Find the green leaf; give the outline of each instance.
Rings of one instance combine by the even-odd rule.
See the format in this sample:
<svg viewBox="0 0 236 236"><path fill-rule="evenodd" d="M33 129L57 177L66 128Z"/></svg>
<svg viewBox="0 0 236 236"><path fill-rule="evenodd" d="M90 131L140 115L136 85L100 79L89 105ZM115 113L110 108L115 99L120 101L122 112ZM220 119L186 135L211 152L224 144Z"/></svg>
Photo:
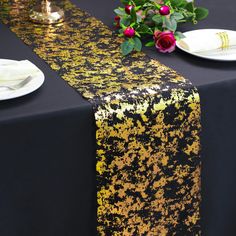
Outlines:
<svg viewBox="0 0 236 236"><path fill-rule="evenodd" d="M194 12L194 3L192 2L190 2L186 4L185 9L191 12Z"/></svg>
<svg viewBox="0 0 236 236"><path fill-rule="evenodd" d="M162 17L159 15L154 15L152 18L153 21L158 25L163 23Z"/></svg>
<svg viewBox="0 0 236 236"><path fill-rule="evenodd" d="M175 19L171 18L170 19L166 17L164 19L164 23L167 29L171 31L175 32L175 31L177 28L177 23Z"/></svg>
<svg viewBox="0 0 236 236"><path fill-rule="evenodd" d="M186 5L186 1L184 0L170 0L171 5L174 7L184 7Z"/></svg>
<svg viewBox="0 0 236 236"><path fill-rule="evenodd" d="M121 1L124 5L128 5L130 1L131 0L121 0Z"/></svg>
<svg viewBox="0 0 236 236"><path fill-rule="evenodd" d="M120 10L122 9L115 9L114 11L117 15L122 16L124 16L126 13L124 9Z"/></svg>
<svg viewBox="0 0 236 236"><path fill-rule="evenodd" d="M196 19L197 21L205 19L208 15L209 13L208 9L201 7L197 7L199 8L196 8L195 13L196 15Z"/></svg>
<svg viewBox="0 0 236 236"><path fill-rule="evenodd" d="M146 47L151 47L155 45L155 42L153 41L151 41L145 44Z"/></svg>
<svg viewBox="0 0 236 236"><path fill-rule="evenodd" d="M176 34L174 34L177 41L182 39L185 38L184 34L178 31L176 32L174 33Z"/></svg>
<svg viewBox="0 0 236 236"><path fill-rule="evenodd" d="M126 26L129 26L130 24L130 16L125 16L120 19L120 24L122 24Z"/></svg>
<svg viewBox="0 0 236 236"><path fill-rule="evenodd" d="M132 20L132 21L136 23L137 21L137 17L136 12L134 8L132 8L131 11L130 15Z"/></svg>
<svg viewBox="0 0 236 236"><path fill-rule="evenodd" d="M137 23L143 22L142 21L142 16L141 16L137 14L136 16L137 18Z"/></svg>
<svg viewBox="0 0 236 236"><path fill-rule="evenodd" d="M136 6L138 5L142 5L147 1L145 0L134 0L130 2L134 2Z"/></svg>
<svg viewBox="0 0 236 236"><path fill-rule="evenodd" d="M137 51L141 51L142 47L142 43L140 39L138 37L134 37L133 39L135 44L134 45L134 49Z"/></svg>
<svg viewBox="0 0 236 236"><path fill-rule="evenodd" d="M136 33L137 31L141 34L151 34L152 36L153 32L152 31L147 25L143 24L142 25L138 25L140 26L136 29Z"/></svg>
<svg viewBox="0 0 236 236"><path fill-rule="evenodd" d="M184 18L183 14L182 14L178 12L174 12L171 16L173 18L177 21L183 19Z"/></svg>
<svg viewBox="0 0 236 236"><path fill-rule="evenodd" d="M152 4L148 2L147 2L145 3L144 3L143 7L153 7L153 4Z"/></svg>
<svg viewBox="0 0 236 236"><path fill-rule="evenodd" d="M121 50L123 55L125 56L132 52L134 48L134 44L131 40L127 40L121 44Z"/></svg>
<svg viewBox="0 0 236 236"><path fill-rule="evenodd" d="M179 3L179 0L170 0L170 2L173 7L177 7Z"/></svg>

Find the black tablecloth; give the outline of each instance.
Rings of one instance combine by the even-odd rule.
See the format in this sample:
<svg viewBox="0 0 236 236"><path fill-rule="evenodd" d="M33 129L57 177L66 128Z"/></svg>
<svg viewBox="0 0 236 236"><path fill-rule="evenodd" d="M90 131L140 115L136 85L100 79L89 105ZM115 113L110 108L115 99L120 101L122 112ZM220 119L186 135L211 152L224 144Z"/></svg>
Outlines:
<svg viewBox="0 0 236 236"><path fill-rule="evenodd" d="M92 109L91 105L70 87L20 40L5 26L0 23L0 58L17 59L28 59L35 63L45 74L46 78L44 86L31 95L9 101L0 101L0 236L60 236L96 235L96 193L95 170L95 127ZM212 236L232 236L236 234L236 192L235 188L236 176L236 156L235 152L236 142L236 62L215 62L196 58L176 50L173 54L167 55L156 53L155 49L144 49L150 56L173 68L188 78L198 87L201 99L203 129L202 134L202 221L203 235ZM184 26L182 30L189 30L195 28L226 28L236 30L235 14L236 10L236 2L232 0L204 0L196 2L209 8L210 12L209 18L194 27L190 25ZM79 6L112 27L113 10L119 2L109 0L73 0Z"/></svg>

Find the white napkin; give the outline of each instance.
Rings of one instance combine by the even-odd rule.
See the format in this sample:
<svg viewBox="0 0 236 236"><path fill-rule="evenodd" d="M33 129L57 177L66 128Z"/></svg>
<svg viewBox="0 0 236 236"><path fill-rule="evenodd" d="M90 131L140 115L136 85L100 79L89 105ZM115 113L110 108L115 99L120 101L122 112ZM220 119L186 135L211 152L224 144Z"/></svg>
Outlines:
<svg viewBox="0 0 236 236"><path fill-rule="evenodd" d="M205 30L201 32L196 31L194 32L189 36L187 35L186 37L179 41L179 45L190 52L194 53L195 52L201 52L218 49L222 47L222 42L220 37L217 33L223 32L227 32L229 40L229 47L236 46L236 31L223 31L225 30L218 31L212 30L214 31L209 30Z"/></svg>
<svg viewBox="0 0 236 236"><path fill-rule="evenodd" d="M0 85L10 85L18 83L23 80L27 78L29 76L33 76L40 72L40 71L34 64L27 60L18 61L8 60L0 60Z"/></svg>

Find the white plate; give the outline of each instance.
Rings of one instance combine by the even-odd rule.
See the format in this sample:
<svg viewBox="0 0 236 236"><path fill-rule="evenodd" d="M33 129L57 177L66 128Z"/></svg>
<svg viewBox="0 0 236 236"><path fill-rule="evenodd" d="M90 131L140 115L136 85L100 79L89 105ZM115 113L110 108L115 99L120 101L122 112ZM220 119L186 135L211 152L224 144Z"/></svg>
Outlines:
<svg viewBox="0 0 236 236"><path fill-rule="evenodd" d="M6 88L0 88L0 101L2 100L6 100L15 98L23 96L33 92L39 88L40 87L41 87L44 81L44 75L42 71L38 69L38 72L33 76L31 81L21 88L16 90L10 90ZM14 63L14 60L0 59L0 64L3 64ZM15 60L16 64L17 62Z"/></svg>
<svg viewBox="0 0 236 236"><path fill-rule="evenodd" d="M179 42L177 42L176 45L178 48L185 52L198 57L212 60L223 61L236 61L236 46L232 47L231 47L228 49L223 49L225 50L219 49L202 52L195 52L193 53L184 48L180 46ZM207 31L216 32L216 33L220 31L235 33L236 35L236 31L227 30L223 29L199 29L201 30L197 30L189 31L184 33L185 37L193 37L193 39L196 35L197 34L203 34L207 32Z"/></svg>

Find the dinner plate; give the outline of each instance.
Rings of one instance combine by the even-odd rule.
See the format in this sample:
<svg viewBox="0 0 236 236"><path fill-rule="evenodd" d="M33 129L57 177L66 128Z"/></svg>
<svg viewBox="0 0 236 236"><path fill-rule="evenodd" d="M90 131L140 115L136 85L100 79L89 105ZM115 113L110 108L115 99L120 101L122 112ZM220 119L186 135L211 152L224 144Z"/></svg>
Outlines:
<svg viewBox="0 0 236 236"><path fill-rule="evenodd" d="M212 50L201 52L191 52L188 50L182 47L178 41L176 44L176 45L179 49L185 52L198 57L212 60L221 61L236 61L236 46L233 46L223 50L219 48L219 49ZM200 34L203 35L205 34L203 33L213 32L214 33L225 31L223 32L228 32L235 33L236 35L236 31L221 29L199 29L201 30L196 30L190 31L183 33L185 37L192 38L193 38Z"/></svg>
<svg viewBox="0 0 236 236"><path fill-rule="evenodd" d="M39 69L32 75L32 80L31 80L25 85L23 87L16 90L10 90L6 88L0 88L0 102L1 100L5 100L21 97L25 95L29 94L41 87L44 81L44 76L43 72ZM6 64L4 65L15 63L17 64L17 61L5 59L0 59L0 65Z"/></svg>

